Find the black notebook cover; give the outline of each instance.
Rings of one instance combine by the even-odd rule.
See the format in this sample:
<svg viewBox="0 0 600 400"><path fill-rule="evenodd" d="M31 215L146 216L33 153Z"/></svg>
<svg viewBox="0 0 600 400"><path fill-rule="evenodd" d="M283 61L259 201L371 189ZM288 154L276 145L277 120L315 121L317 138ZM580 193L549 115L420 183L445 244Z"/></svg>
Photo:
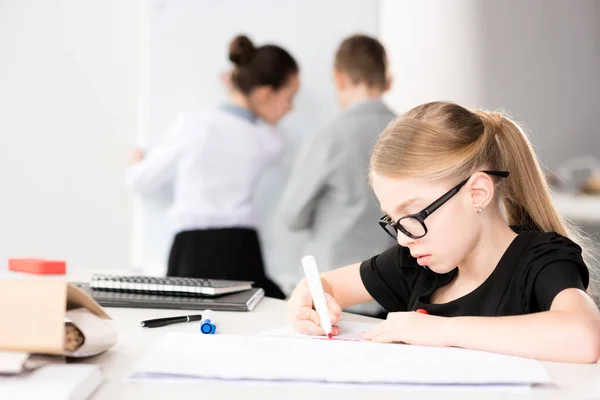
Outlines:
<svg viewBox="0 0 600 400"><path fill-rule="evenodd" d="M175 296L152 294L144 294L124 292L116 292L101 290L93 290L88 283L72 283L86 292L103 307L143 308L166 309L178 309L201 310L209 309L217 311L252 311L264 296L264 291L260 288L254 288L242 292L214 297L180 296Z"/></svg>

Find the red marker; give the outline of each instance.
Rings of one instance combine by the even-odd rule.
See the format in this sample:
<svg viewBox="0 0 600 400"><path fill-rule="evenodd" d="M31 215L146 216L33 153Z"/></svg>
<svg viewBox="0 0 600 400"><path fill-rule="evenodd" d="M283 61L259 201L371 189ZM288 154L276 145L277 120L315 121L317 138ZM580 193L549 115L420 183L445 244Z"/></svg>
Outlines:
<svg viewBox="0 0 600 400"><path fill-rule="evenodd" d="M327 335L328 339L333 339L332 333L328 333Z"/></svg>
<svg viewBox="0 0 600 400"><path fill-rule="evenodd" d="M423 314L428 314L427 310L423 309L418 309L416 310L415 311L415 312Z"/></svg>

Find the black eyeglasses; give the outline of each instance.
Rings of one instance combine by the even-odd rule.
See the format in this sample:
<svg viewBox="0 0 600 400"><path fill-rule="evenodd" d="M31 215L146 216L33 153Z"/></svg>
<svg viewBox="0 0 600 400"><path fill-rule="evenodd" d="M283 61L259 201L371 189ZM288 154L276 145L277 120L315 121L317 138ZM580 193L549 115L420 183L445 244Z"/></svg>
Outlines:
<svg viewBox="0 0 600 400"><path fill-rule="evenodd" d="M419 239L425 236L428 231L424 221L429 216L440 207L458 193L461 188L469 181L469 177L451 189L424 209L418 213L405 216L394 222L388 215L384 215L378 222L385 232L397 241L398 235L398 231L411 238L415 239ZM503 178L509 177L509 171L481 171L487 174Z"/></svg>

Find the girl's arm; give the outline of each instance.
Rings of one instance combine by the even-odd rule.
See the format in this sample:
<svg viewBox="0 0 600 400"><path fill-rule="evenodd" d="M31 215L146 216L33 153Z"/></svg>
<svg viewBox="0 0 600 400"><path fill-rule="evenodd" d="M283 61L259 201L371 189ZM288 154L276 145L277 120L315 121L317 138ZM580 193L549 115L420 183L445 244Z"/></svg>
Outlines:
<svg viewBox="0 0 600 400"><path fill-rule="evenodd" d="M351 265L327 272L321 275L322 284L325 292L330 294L336 301L340 307L344 308L374 300L368 292L363 283L360 274L360 263L356 263Z"/></svg>
<svg viewBox="0 0 600 400"><path fill-rule="evenodd" d="M594 302L580 289L565 289L555 297L549 311L526 315L499 317L458 317L450 318L425 315L413 312L391 313L387 320L365 334L363 338L379 342L400 342L423 345L460 347L544 360L567 362L590 363L596 362L600 357L600 314Z"/></svg>
<svg viewBox="0 0 600 400"><path fill-rule="evenodd" d="M454 346L545 360L587 363L597 362L600 357L600 314L597 307L587 294L578 289L565 289L556 296L549 311L526 315L502 317L459 317L448 320L449 345Z"/></svg>

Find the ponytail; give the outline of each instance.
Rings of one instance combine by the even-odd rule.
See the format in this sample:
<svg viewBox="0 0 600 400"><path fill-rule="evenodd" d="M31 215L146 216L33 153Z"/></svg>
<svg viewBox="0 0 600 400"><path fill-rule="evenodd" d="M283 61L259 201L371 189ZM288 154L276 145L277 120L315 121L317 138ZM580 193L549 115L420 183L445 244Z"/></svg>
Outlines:
<svg viewBox="0 0 600 400"><path fill-rule="evenodd" d="M554 232L569 238L582 247L584 260L588 266L590 273L590 294L597 301L598 292L596 288L598 281L597 277L598 261L593 249L594 241L573 224L561 217L552 200L550 189L537 157L528 138L520 126L508 118L497 113L482 111L475 111L484 124L484 136L495 139L498 150L499 165L495 168L510 171L510 178L503 182L506 186L503 192L502 205L509 225L518 225L531 228L545 232Z"/></svg>
<svg viewBox="0 0 600 400"><path fill-rule="evenodd" d="M484 125L484 136L490 138L495 141L499 151L499 165L493 168L510 171L510 178L506 182L502 203L509 225L530 226L544 232L556 232L564 236L569 236L569 230L566 223L557 211L552 201L550 190L539 162L530 142L521 128L511 120L496 113L477 111L476 114L481 118Z"/></svg>

